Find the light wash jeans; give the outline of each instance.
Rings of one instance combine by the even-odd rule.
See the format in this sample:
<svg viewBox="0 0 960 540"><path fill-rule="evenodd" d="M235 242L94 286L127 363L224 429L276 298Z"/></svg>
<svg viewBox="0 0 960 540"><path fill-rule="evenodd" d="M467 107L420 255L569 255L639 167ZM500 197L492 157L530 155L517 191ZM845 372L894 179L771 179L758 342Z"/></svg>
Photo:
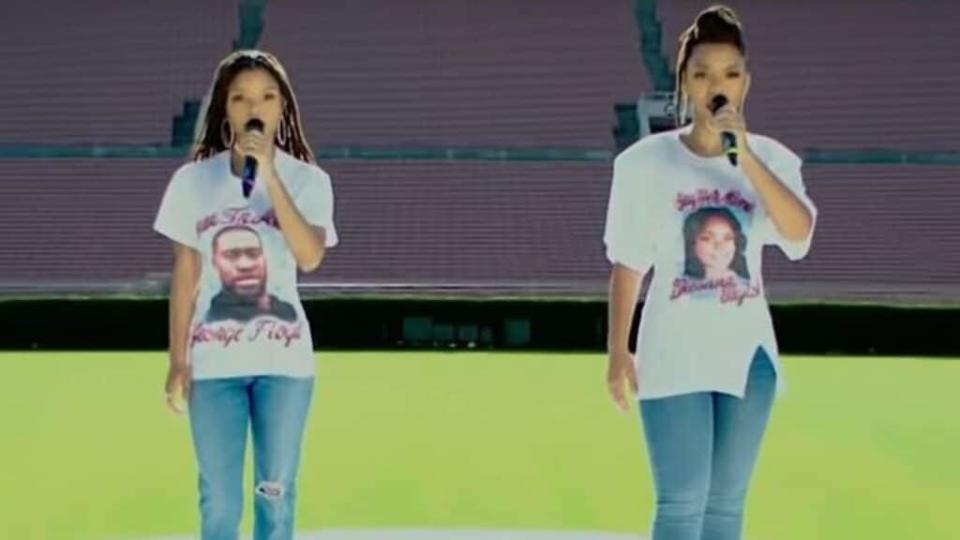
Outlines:
<svg viewBox="0 0 960 540"><path fill-rule="evenodd" d="M252 430L254 458L254 540L287 540L293 538L296 488L295 484L305 423L312 395L314 379L273 376L256 376L198 380L193 382L189 407L191 428L198 464L202 540L236 540L243 509L243 469L248 427Z"/></svg>
<svg viewBox="0 0 960 540"><path fill-rule="evenodd" d="M640 408L657 496L656 512L653 525L652 540L737 540L741 538L744 502L774 398L776 375L769 357L763 348L758 349L752 361L744 399L713 392L702 392L641 401Z"/></svg>

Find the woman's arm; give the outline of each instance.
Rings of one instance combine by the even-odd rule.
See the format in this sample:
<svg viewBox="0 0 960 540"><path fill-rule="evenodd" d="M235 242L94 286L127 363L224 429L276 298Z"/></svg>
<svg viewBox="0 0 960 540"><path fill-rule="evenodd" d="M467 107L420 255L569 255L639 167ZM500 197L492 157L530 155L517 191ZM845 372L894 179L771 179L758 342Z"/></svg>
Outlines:
<svg viewBox="0 0 960 540"><path fill-rule="evenodd" d="M316 269L321 263L325 253L326 231L321 227L313 226L307 222L297 208L273 167L268 170L263 178L283 235L301 271L310 272Z"/></svg>
<svg viewBox="0 0 960 540"><path fill-rule="evenodd" d="M783 237L788 240L795 241L801 241L808 237L811 230L813 218L808 207L749 150L743 153L742 169L756 189L771 220Z"/></svg>
<svg viewBox="0 0 960 540"><path fill-rule="evenodd" d="M636 394L638 388L633 358L629 351L629 336L639 292L642 276L634 270L620 264L615 264L611 272L609 293L608 332L608 341L607 346L609 359L607 381L609 390L614 400L621 409L626 411L629 407L624 390L624 378L628 382L632 392Z"/></svg>
<svg viewBox="0 0 960 540"><path fill-rule="evenodd" d="M718 134L722 131L729 131L735 134L742 158L741 165L742 169L758 193L771 220L781 235L786 239L792 241L801 241L809 237L813 224L813 216L804 203L772 172L760 160L748 145L745 119L733 106L728 104L719 110L715 116L708 119L708 126Z"/></svg>
<svg viewBox="0 0 960 540"><path fill-rule="evenodd" d="M189 398L189 390L191 377L189 368L188 345L191 320L195 309L195 303L200 271L200 254L189 246L174 242L174 261L171 279L169 302L169 368L165 387L168 405L176 412L182 412L175 402L178 392L184 401Z"/></svg>
<svg viewBox="0 0 960 540"><path fill-rule="evenodd" d="M264 182L283 236L296 261L298 268L304 272L313 271L319 266L325 254L326 234L324 228L311 225L298 210L279 177L274 165L275 145L261 133L255 131L242 134L238 138L236 146L243 155L252 156L261 164L270 164L262 167L260 177Z"/></svg>

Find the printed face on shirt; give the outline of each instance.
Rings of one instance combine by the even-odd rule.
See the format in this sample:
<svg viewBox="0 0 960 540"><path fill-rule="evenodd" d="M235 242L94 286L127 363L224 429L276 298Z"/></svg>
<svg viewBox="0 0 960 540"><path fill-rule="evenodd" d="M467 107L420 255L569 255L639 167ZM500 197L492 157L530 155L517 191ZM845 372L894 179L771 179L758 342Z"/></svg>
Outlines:
<svg viewBox="0 0 960 540"><path fill-rule="evenodd" d="M259 235L252 229L245 227L228 227L219 232L214 239L213 265L217 270L221 281L224 287L239 296L257 298L265 292L267 274L266 261Z"/></svg>
<svg viewBox="0 0 960 540"><path fill-rule="evenodd" d="M705 269L707 279L717 279L726 275L730 270L736 251L735 239L736 235L732 226L728 221L718 216L712 216L705 221L695 241L694 249L696 256Z"/></svg>
<svg viewBox="0 0 960 540"><path fill-rule="evenodd" d="M686 249L685 276L697 279L713 280L734 277L749 279L749 272L746 261L745 252L747 240L739 222L733 212L725 208L703 208L687 216L684 226Z"/></svg>

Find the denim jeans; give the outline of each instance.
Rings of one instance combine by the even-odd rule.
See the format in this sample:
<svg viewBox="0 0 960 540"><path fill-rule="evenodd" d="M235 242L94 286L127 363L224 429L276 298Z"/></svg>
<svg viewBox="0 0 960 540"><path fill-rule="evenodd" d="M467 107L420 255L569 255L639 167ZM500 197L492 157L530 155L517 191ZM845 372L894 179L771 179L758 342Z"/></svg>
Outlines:
<svg viewBox="0 0 960 540"><path fill-rule="evenodd" d="M744 501L774 399L776 376L771 360L763 348L758 348L751 364L744 398L713 392L701 392L641 401L640 408L657 497L652 540L736 540L741 538Z"/></svg>
<svg viewBox="0 0 960 540"><path fill-rule="evenodd" d="M254 540L276 540L293 538L296 488L295 484L305 423L312 395L314 379L271 376L256 376L198 380L193 383L189 406L191 428L198 464L202 540L236 540L243 509L243 469L248 427L252 430L254 458Z"/></svg>

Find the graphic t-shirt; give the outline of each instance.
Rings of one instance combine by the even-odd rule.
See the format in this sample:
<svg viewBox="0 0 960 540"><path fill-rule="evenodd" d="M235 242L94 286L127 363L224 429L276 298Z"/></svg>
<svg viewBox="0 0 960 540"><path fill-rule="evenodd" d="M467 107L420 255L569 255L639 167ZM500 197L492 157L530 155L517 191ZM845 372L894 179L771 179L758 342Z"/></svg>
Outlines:
<svg viewBox="0 0 960 540"><path fill-rule="evenodd" d="M643 274L653 268L653 277L642 309L636 360L640 400L701 391L716 391L742 397L750 364L757 347L765 347L779 373L778 351L762 279L762 247L775 244L792 260L798 260L809 252L812 235L796 243L783 238L769 217L757 193L741 168L732 166L725 156L704 157L691 152L678 136L691 130L690 126L645 137L616 156L604 238L608 259ZM748 142L755 155L816 215L816 209L806 193L801 174L802 160L780 143L763 135L747 134Z"/></svg>
<svg viewBox="0 0 960 540"><path fill-rule="evenodd" d="M170 239L191 247L201 254L201 272L197 297L189 335L188 352L194 379L202 379L260 375L312 376L314 372L313 346L309 326L298 294L296 262L285 241L264 184L258 179L248 199L243 196L240 179L231 173L229 150L206 159L186 164L175 172L165 192L153 228ZM333 221L333 195L329 176L317 166L300 161L277 149L275 164L278 175L299 211L309 224L325 228L327 248L336 245L338 240Z"/></svg>

